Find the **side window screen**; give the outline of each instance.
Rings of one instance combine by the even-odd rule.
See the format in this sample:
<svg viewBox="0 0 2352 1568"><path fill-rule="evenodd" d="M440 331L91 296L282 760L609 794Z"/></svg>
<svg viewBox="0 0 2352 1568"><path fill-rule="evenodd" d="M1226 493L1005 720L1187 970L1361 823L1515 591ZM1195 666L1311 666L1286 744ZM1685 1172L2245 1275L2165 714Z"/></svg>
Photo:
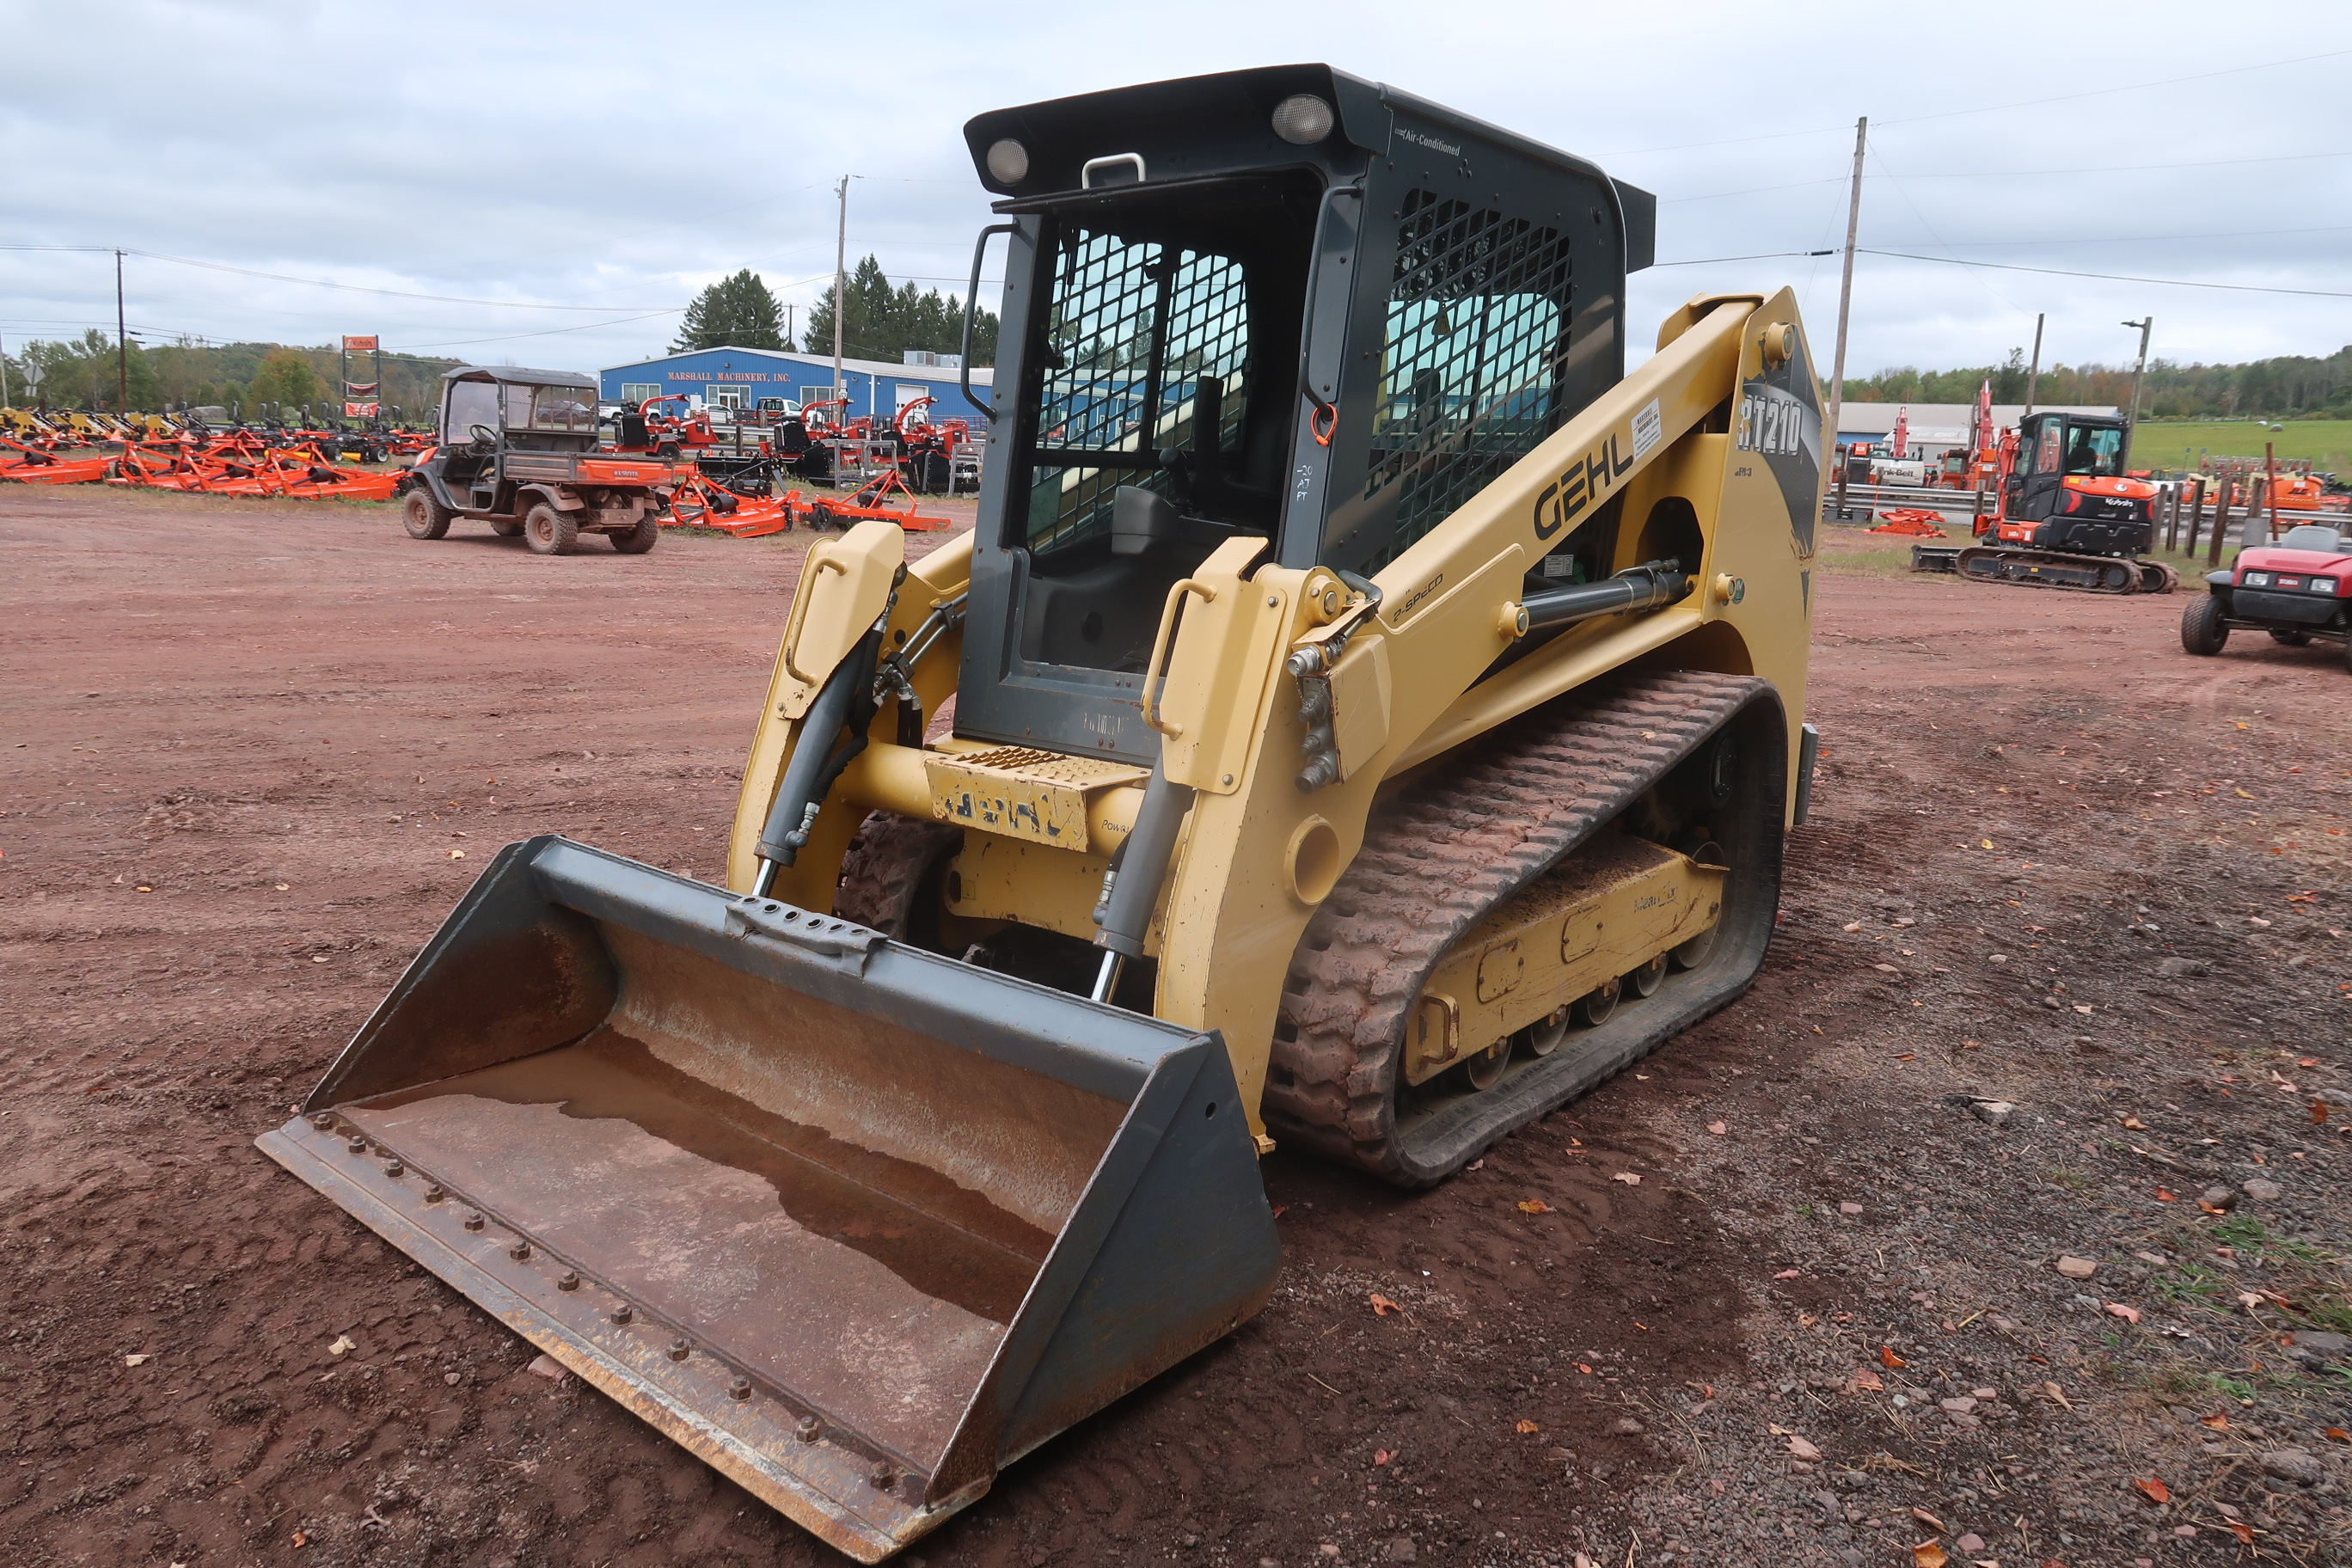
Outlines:
<svg viewBox="0 0 2352 1568"><path fill-rule="evenodd" d="M2043 420L2040 425L2033 467L2036 473L2053 474L2061 470L2061 446L2063 436L2063 421L2053 418Z"/></svg>
<svg viewBox="0 0 2352 1568"><path fill-rule="evenodd" d="M1131 454L1142 460L1164 447L1191 446L1199 386L1212 378L1219 384L1217 426L1228 443L1245 420L1248 397L1249 322L1244 269L1230 258L1073 226L1060 239L1043 353L1044 371L1024 542L1034 552L1049 552L1108 530L1112 491L1124 483L1160 489L1167 477L1150 461L1086 464L1083 453Z"/></svg>
<svg viewBox="0 0 2352 1568"><path fill-rule="evenodd" d="M1376 569L1419 538L1556 430L1566 414L1557 388L1568 345L1570 248L1559 231L1414 189L1403 203L1395 270L1388 299L1380 393L1365 497L1397 489L1396 528L1387 547L1364 570Z"/></svg>

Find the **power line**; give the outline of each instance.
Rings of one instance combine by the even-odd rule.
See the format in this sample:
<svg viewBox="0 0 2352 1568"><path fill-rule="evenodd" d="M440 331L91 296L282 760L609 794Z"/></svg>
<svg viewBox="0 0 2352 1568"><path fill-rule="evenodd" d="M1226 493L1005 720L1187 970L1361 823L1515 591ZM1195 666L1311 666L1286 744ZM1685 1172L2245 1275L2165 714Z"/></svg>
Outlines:
<svg viewBox="0 0 2352 1568"><path fill-rule="evenodd" d="M2352 292L2236 284L2115 274L1930 256L1857 247L1864 254L1965 267L2157 285L2308 297L2352 299Z"/></svg>
<svg viewBox="0 0 2352 1568"><path fill-rule="evenodd" d="M677 312L670 310L656 310L630 317L537 331L413 346L420 348L440 348L472 345L480 343L516 341L521 339L593 330L621 325Z"/></svg>

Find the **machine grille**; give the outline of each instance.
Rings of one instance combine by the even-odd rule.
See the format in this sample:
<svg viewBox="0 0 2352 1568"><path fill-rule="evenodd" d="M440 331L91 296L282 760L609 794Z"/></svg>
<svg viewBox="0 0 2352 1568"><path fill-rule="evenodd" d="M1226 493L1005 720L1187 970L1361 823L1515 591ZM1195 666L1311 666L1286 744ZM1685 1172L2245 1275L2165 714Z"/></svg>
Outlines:
<svg viewBox="0 0 2352 1568"><path fill-rule="evenodd" d="M1416 188L1403 201L1382 356L1382 380L1364 493L1368 500L1396 487L1395 527L1388 546L1364 569L1375 570L1425 533L1554 431L1568 413L1558 390L1570 335L1570 244L1559 231Z"/></svg>
<svg viewBox="0 0 2352 1568"><path fill-rule="evenodd" d="M1072 226L1060 238L1035 445L1051 452L1076 449L1137 454L1190 443L1196 386L1212 376L1222 383L1220 433L1229 444L1247 416L1248 300L1243 268L1229 258ZM1033 468L1027 538L1033 551L1060 547L1108 528L1111 492L1122 483L1159 489L1164 478L1157 468L1042 462Z"/></svg>

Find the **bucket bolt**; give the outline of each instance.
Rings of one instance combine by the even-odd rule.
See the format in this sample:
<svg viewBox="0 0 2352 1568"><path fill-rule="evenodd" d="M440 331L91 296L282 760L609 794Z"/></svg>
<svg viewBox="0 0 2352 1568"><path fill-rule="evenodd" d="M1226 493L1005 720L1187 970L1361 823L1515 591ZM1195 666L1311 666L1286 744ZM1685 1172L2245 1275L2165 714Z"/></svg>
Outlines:
<svg viewBox="0 0 2352 1568"><path fill-rule="evenodd" d="M467 1213L463 1222L463 1227L469 1232L478 1232L484 1229L487 1218L478 1211Z"/></svg>
<svg viewBox="0 0 2352 1568"><path fill-rule="evenodd" d="M676 1362L683 1362L688 1358L691 1347L684 1338L675 1338L670 1342L667 1350L668 1358Z"/></svg>
<svg viewBox="0 0 2352 1568"><path fill-rule="evenodd" d="M749 1400L752 1392L752 1384L748 1376L739 1374L730 1381L729 1387L730 1397L739 1401Z"/></svg>
<svg viewBox="0 0 2352 1568"><path fill-rule="evenodd" d="M887 1461L877 1461L868 1474L868 1482L875 1489L885 1491L891 1489L896 1484L897 1477L892 1466Z"/></svg>
<svg viewBox="0 0 2352 1568"><path fill-rule="evenodd" d="M435 1183L428 1185L424 1194L424 1201L429 1204L436 1204L444 1200L446 1193L440 1184Z"/></svg>
<svg viewBox="0 0 2352 1568"><path fill-rule="evenodd" d="M350 1152L358 1155L364 1155L370 1151L367 1140L361 1136L352 1136L347 1145Z"/></svg>
<svg viewBox="0 0 2352 1568"><path fill-rule="evenodd" d="M610 1315L610 1321L616 1324L625 1325L631 1322L635 1316L633 1308L625 1303L614 1307Z"/></svg>
<svg viewBox="0 0 2352 1568"><path fill-rule="evenodd" d="M532 1247L527 1240L518 1239L508 1247L509 1256L514 1260L520 1261L530 1258L532 1254Z"/></svg>
<svg viewBox="0 0 2352 1568"><path fill-rule="evenodd" d="M313 1114L310 1119L314 1128L322 1131L332 1131L336 1119L332 1113L322 1111Z"/></svg>
<svg viewBox="0 0 2352 1568"><path fill-rule="evenodd" d="M799 1440L804 1443L815 1443L823 1434L823 1423L814 1414L802 1416L796 1426L795 1432Z"/></svg>
<svg viewBox="0 0 2352 1568"><path fill-rule="evenodd" d="M576 1291L580 1286L580 1278L576 1272L567 1271L557 1280L557 1289L565 1291Z"/></svg>
<svg viewBox="0 0 2352 1568"><path fill-rule="evenodd" d="M397 1178L404 1174L405 1167L401 1160L395 1158L385 1161L383 1167L384 1174L389 1177Z"/></svg>

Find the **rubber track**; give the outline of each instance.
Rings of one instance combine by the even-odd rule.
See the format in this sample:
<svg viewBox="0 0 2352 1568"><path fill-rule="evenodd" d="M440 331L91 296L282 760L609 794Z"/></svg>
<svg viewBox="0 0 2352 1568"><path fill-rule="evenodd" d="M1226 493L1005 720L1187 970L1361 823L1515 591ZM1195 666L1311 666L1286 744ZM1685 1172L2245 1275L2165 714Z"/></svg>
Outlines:
<svg viewBox="0 0 2352 1568"><path fill-rule="evenodd" d="M1293 1081L1266 1085L1264 1112L1279 1137L1285 1135L1395 1181L1422 1185L1443 1176L1398 1149L1393 1115L1400 1048L1423 985L1450 948L1491 908L1545 871L1634 802L1762 690L1765 680L1705 672L1647 673L1565 697L1496 731L1459 763L1438 769L1377 810L1359 854L1307 927L1286 978L1271 1058ZM1523 1105L1478 1146L1537 1115Z"/></svg>
<svg viewBox="0 0 2352 1568"><path fill-rule="evenodd" d="M2128 595L2149 591L2140 587L2139 567L2147 566L2164 568L2164 563L2134 558L2093 556L2063 552L2013 548L1997 549L1982 546L1962 546L1960 554L1955 556L1953 571L1964 581L1992 585L2018 585L2113 595ZM2021 563L2039 563L2055 566L2099 569L2120 563L2133 566L2134 574L2128 585L2117 588L2079 584L2048 578L1982 576L1968 573L1963 556L1971 549L1979 549ZM2178 584L2178 574L2174 572L2171 582ZM2170 584L2160 592L2171 592Z"/></svg>
<svg viewBox="0 0 2352 1568"><path fill-rule="evenodd" d="M961 843L961 829L877 809L866 817L845 858L833 913L905 941L915 899L925 871L940 857Z"/></svg>

